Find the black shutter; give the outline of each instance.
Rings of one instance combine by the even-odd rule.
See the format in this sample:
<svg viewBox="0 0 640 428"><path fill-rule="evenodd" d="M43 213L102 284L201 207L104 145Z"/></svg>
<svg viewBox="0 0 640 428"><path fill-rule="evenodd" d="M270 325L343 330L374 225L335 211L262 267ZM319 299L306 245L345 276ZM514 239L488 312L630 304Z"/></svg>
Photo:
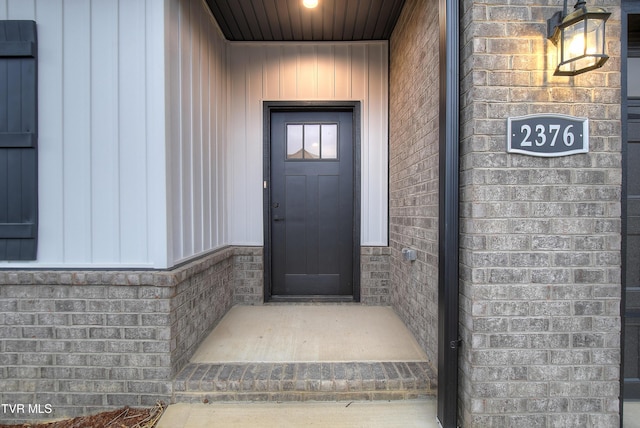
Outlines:
<svg viewBox="0 0 640 428"><path fill-rule="evenodd" d="M35 260L37 249L37 203L38 199L37 158L37 50L36 23L32 21L0 21L0 260Z"/></svg>

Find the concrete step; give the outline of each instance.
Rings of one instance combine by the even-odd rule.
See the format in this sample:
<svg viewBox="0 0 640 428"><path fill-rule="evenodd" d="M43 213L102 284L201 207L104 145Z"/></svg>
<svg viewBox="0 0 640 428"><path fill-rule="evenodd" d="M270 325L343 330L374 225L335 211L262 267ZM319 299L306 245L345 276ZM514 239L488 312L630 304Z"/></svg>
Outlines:
<svg viewBox="0 0 640 428"><path fill-rule="evenodd" d="M173 403L247 402L251 401L270 402L331 401L381 400L402 400L432 397L436 395L436 386L431 379L436 379L434 371L427 362L327 362L309 363L295 362L287 363L275 362L273 363L228 363L206 364L190 363L175 377Z"/></svg>

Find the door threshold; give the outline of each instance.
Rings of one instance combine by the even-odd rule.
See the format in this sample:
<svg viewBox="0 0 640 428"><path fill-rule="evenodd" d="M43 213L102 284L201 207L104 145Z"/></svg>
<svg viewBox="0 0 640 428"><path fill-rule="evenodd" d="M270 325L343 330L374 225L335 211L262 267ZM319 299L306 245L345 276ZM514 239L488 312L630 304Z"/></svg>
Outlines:
<svg viewBox="0 0 640 428"><path fill-rule="evenodd" d="M276 295L272 295L267 301L266 303L358 303L353 296L327 295L294 296Z"/></svg>

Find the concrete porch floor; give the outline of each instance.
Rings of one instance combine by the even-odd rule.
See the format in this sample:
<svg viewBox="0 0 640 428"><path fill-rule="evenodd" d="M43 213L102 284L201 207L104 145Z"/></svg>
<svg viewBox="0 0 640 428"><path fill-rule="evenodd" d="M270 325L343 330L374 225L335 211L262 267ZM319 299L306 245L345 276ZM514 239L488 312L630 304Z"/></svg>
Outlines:
<svg viewBox="0 0 640 428"><path fill-rule="evenodd" d="M190 360L194 363L243 362L306 362L375 361L426 361L426 356L412 335L391 308L354 305L332 305L324 304L310 305L270 304L261 306L236 306L231 309L202 344Z"/></svg>
<svg viewBox="0 0 640 428"><path fill-rule="evenodd" d="M260 306L237 306L231 309L204 341L191 360L192 364L263 363L281 363L404 362L426 362L426 356L412 335L391 308L340 304L269 304ZM300 427L304 426L337 427L438 427L435 418L436 406L434 397L423 397L418 399L396 401L392 400L362 401L246 402L180 403L169 406L159 423L157 428L190 428L216 426L233 427Z"/></svg>

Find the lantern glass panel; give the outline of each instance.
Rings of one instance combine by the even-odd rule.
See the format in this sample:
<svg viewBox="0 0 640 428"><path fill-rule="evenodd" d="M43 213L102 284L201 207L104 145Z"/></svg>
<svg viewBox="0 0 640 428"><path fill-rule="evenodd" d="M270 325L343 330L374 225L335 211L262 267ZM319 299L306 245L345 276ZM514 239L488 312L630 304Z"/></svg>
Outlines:
<svg viewBox="0 0 640 428"><path fill-rule="evenodd" d="M559 71L564 72L572 72L595 67L601 59L604 52L604 20L600 19L586 19L569 25L563 29L561 38L562 48L558 50L559 60Z"/></svg>

